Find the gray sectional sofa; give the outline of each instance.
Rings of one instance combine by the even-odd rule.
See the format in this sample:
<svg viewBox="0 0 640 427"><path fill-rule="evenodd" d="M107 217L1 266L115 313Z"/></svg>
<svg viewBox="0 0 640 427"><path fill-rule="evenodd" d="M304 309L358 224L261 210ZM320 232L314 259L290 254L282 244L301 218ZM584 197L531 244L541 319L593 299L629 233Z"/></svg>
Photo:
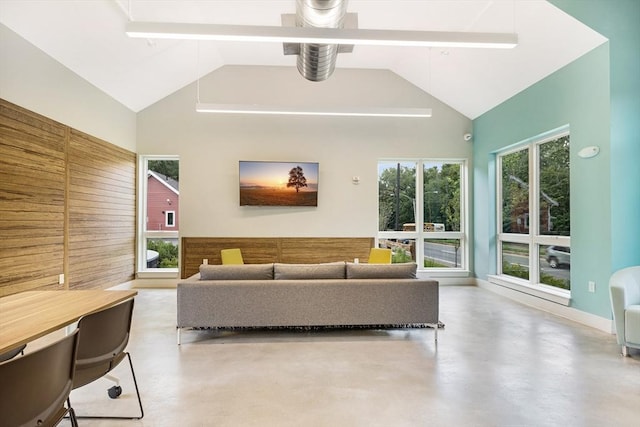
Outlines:
<svg viewBox="0 0 640 427"><path fill-rule="evenodd" d="M382 265L337 262L322 264L283 264L279 263L234 265L201 265L199 273L181 281L177 286L177 317L178 345L181 341L180 333L182 328L299 327L322 326L363 326L390 327L428 325L434 328L436 341L439 310L439 290L437 281L416 278L416 263Z"/></svg>

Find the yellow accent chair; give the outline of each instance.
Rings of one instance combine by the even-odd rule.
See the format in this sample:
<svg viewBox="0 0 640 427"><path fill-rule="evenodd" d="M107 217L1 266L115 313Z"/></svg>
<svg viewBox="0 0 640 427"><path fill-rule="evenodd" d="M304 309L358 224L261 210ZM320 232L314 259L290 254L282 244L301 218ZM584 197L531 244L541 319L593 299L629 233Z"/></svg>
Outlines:
<svg viewBox="0 0 640 427"><path fill-rule="evenodd" d="M223 265L235 265L244 264L242 254L240 249L235 248L233 249L225 249L221 250L221 257Z"/></svg>
<svg viewBox="0 0 640 427"><path fill-rule="evenodd" d="M391 264L392 260L392 253L391 249L379 248L371 248L369 257L368 262L370 264Z"/></svg>

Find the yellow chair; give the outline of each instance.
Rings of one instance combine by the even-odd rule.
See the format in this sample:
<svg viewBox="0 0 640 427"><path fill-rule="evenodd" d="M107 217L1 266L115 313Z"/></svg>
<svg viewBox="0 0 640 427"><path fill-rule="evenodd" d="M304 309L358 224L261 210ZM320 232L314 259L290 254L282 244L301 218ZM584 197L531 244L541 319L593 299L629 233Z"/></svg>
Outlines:
<svg viewBox="0 0 640 427"><path fill-rule="evenodd" d="M223 265L233 265L244 264L242 254L240 249L234 248L236 249L225 249L221 250L221 257Z"/></svg>
<svg viewBox="0 0 640 427"><path fill-rule="evenodd" d="M377 248L371 248L369 257L368 262L370 264L391 264L392 260L392 253L391 249Z"/></svg>

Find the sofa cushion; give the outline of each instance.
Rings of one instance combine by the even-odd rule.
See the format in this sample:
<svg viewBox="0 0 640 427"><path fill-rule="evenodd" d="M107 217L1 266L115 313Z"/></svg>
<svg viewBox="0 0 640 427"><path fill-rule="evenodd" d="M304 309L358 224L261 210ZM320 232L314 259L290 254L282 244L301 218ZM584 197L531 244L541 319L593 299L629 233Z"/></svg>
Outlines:
<svg viewBox="0 0 640 427"><path fill-rule="evenodd" d="M267 264L254 264L232 265L200 265L200 280L273 280L273 263L269 263Z"/></svg>
<svg viewBox="0 0 640 427"><path fill-rule="evenodd" d="M347 279L406 279L410 278L415 279L416 277L417 263L379 264L364 264L347 262L346 267L346 275Z"/></svg>
<svg viewBox="0 0 640 427"><path fill-rule="evenodd" d="M274 278L277 280L320 279L345 279L345 262L336 262L334 263L308 264L297 264L275 263L274 266Z"/></svg>

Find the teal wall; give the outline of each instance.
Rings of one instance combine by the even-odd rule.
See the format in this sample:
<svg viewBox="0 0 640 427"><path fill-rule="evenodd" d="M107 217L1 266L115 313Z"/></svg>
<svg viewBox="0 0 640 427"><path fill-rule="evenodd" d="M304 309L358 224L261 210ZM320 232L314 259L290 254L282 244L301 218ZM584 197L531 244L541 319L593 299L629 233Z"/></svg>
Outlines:
<svg viewBox="0 0 640 427"><path fill-rule="evenodd" d="M614 270L631 265L640 265L640 137L640 52L640 0L551 0L552 3L607 37L609 41L495 108L474 120L474 264L476 277L483 279L495 272L496 244L495 152L509 146L565 125L569 125L571 134L572 284L572 307L605 318L611 318L607 279ZM602 150L597 157L585 160L576 156L581 148L597 144ZM596 293L589 293L586 288L589 280L596 281Z"/></svg>
<svg viewBox="0 0 640 427"><path fill-rule="evenodd" d="M640 265L640 166L640 54L640 0L550 0L553 4L600 33L610 40L611 112L611 221L612 271L631 265Z"/></svg>
<svg viewBox="0 0 640 427"><path fill-rule="evenodd" d="M609 302L606 284L611 270L610 188L609 87L608 59L609 49L606 43L495 108L474 121L474 212L475 276L483 279L496 272L496 241L495 151L564 126L568 124L571 135L571 228L572 264L571 268L572 306L578 309L609 318ZM577 153L580 149L592 145L599 145L600 155L590 159L578 158ZM587 287L590 280L596 281L596 293L589 293Z"/></svg>

